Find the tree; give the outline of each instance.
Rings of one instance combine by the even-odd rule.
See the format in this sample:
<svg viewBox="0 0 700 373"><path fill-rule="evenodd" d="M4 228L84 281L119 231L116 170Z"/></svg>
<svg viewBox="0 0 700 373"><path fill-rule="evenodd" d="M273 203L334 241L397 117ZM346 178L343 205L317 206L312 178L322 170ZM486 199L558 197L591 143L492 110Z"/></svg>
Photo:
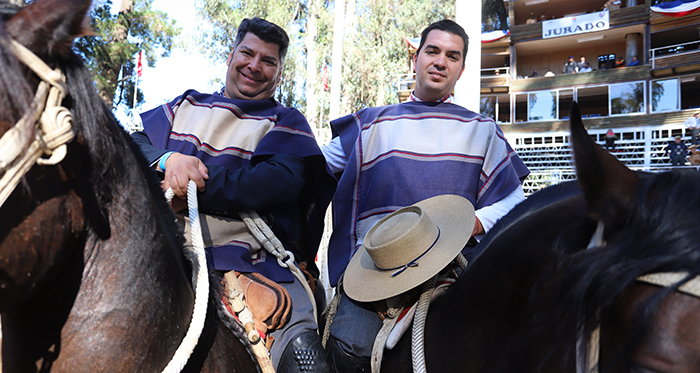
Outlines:
<svg viewBox="0 0 700 373"><path fill-rule="evenodd" d="M141 50L149 66L154 66L157 57L167 57L173 47L174 41L180 34L180 30L165 12L151 10L152 0L122 0L118 14L111 14L112 0L98 0L90 10L91 26L96 33L95 37L84 37L77 40L76 48L83 56L96 81L96 87L101 97L109 106L114 107L125 101L129 106L133 101L134 88L136 76L134 56ZM137 98L138 103L144 102L140 89Z"/></svg>
<svg viewBox="0 0 700 373"><path fill-rule="evenodd" d="M406 38L419 36L421 31L430 23L445 18L455 19L455 1L419 0L377 0L362 2L351 0L348 4L347 12L352 13L351 8L355 8L354 14L346 14L346 20L353 20L351 25L346 24L346 34L344 46L343 87L343 104L341 113L354 112L366 107L398 103L397 88L397 75L409 72L409 66Z"/></svg>
<svg viewBox="0 0 700 373"><path fill-rule="evenodd" d="M482 0L482 31L506 30L509 29L508 20L508 13L503 0Z"/></svg>

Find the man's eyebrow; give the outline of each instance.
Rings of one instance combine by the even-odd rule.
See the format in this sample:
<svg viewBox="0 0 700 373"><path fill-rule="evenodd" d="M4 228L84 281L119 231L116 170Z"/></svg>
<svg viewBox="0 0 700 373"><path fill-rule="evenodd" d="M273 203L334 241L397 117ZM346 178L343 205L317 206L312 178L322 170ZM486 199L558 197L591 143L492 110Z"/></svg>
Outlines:
<svg viewBox="0 0 700 373"><path fill-rule="evenodd" d="M425 47L425 49L435 49L439 50L441 49L437 46L432 44L426 44ZM452 54L456 54L460 56L461 58L461 53L463 53L459 50L449 50L445 53Z"/></svg>
<svg viewBox="0 0 700 373"><path fill-rule="evenodd" d="M279 61L279 59L275 56L271 54L266 54L262 57L271 60L272 60L276 63L280 62ZM241 44L239 48L250 52L254 52L256 51L252 48L244 44Z"/></svg>

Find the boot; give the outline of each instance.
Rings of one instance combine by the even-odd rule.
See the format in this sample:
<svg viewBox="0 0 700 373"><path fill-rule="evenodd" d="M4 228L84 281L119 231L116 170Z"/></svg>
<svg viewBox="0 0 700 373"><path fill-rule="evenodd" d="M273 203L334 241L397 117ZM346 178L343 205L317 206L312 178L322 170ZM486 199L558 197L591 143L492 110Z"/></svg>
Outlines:
<svg viewBox="0 0 700 373"><path fill-rule="evenodd" d="M331 336L328 340L326 346L326 359L330 367L330 373L367 373L371 372L371 364L369 358L360 358L352 356L342 351L338 346L338 342Z"/></svg>
<svg viewBox="0 0 700 373"><path fill-rule="evenodd" d="M309 331L298 335L286 346L278 364L276 372L281 373L295 373L299 372L322 373L330 373L329 369L319 335L315 332Z"/></svg>

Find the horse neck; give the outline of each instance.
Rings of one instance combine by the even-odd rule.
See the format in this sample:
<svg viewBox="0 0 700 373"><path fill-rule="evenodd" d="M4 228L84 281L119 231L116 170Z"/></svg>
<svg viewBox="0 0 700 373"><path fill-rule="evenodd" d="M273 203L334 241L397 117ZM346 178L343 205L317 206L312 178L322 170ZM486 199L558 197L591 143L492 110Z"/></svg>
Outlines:
<svg viewBox="0 0 700 373"><path fill-rule="evenodd" d="M108 235L98 229L89 230L84 239L82 250L73 250L70 258L64 268L48 286L46 290L13 311L3 314L3 330L6 338L14 341L11 351L3 351L4 357L13 355L19 359L14 366L23 372L22 365L36 367L36 360L52 360L53 371L103 370L105 361L124 361L123 371L155 371L165 366L185 334L192 312L193 298L188 269L183 256L178 238L172 230L166 214L161 213L133 154L129 151L121 155L122 171L112 188L112 198L104 212L109 225ZM158 346L159 353L153 355L152 346ZM88 368L85 364L94 364L93 369Z"/></svg>

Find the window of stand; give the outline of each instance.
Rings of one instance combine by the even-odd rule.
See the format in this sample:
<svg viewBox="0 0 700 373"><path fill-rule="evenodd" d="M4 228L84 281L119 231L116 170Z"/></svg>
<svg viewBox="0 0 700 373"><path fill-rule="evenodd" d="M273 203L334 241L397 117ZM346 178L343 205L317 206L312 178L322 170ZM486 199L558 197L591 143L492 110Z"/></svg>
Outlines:
<svg viewBox="0 0 700 373"><path fill-rule="evenodd" d="M576 93L574 97L574 89L565 89L546 91L541 91L516 94L515 122L564 120L569 118L569 108L575 96L581 109L582 118L589 118L636 114L642 114L646 112L645 100L646 94L645 82L628 82L616 84L576 88ZM700 90L700 84L694 84L687 89L688 93L693 88ZM693 105L700 107L700 99L692 98ZM691 106L689 98L686 105ZM668 83L670 92L672 83ZM684 87L681 83L681 93ZM697 81L700 83L700 74Z"/></svg>
<svg viewBox="0 0 700 373"><path fill-rule="evenodd" d="M633 114L637 113L642 114L646 112L645 105L645 86L643 82L632 82L628 83L612 84L609 86L610 106L610 115Z"/></svg>
<svg viewBox="0 0 700 373"><path fill-rule="evenodd" d="M493 119L498 123L510 123L510 98L509 94L498 94L496 95L482 95L480 98L480 114Z"/></svg>
<svg viewBox="0 0 700 373"><path fill-rule="evenodd" d="M657 112L672 111L679 110L679 95L680 91L678 78L673 78L669 79L657 80L651 82L651 112Z"/></svg>
<svg viewBox="0 0 700 373"><path fill-rule="evenodd" d="M693 75L683 76L679 78L680 82L680 105L681 110L690 109L696 109L700 108L700 95L697 93L700 92L700 74Z"/></svg>
<svg viewBox="0 0 700 373"><path fill-rule="evenodd" d="M573 99L573 89L561 89L563 90L539 91L520 94L516 94L516 122L542 121L567 119L569 114L569 108Z"/></svg>

